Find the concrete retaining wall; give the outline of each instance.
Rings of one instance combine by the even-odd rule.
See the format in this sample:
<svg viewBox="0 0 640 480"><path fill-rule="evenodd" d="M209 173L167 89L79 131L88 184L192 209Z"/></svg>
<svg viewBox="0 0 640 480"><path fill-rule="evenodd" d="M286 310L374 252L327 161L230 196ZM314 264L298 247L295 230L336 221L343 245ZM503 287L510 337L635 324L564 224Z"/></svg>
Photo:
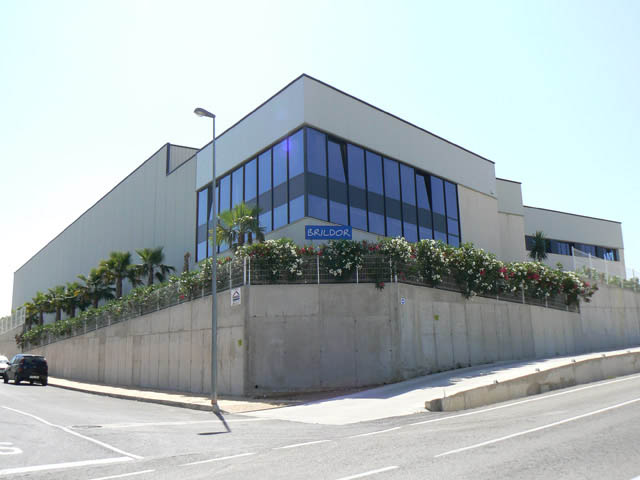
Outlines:
<svg viewBox="0 0 640 480"><path fill-rule="evenodd" d="M231 307L229 292L220 293L218 298L219 320L218 348L219 391L224 394L243 395L293 391L318 390L388 383L434 372L504 360L540 358L621 348L640 344L640 294L602 286L591 304L583 304L580 314L483 298L466 300L458 293L402 284L388 284L381 292L370 284L342 284L338 285L293 285L251 286L242 289L242 305ZM96 382L194 392L208 392L210 387L210 298L190 302L38 349L48 357L52 376Z"/></svg>

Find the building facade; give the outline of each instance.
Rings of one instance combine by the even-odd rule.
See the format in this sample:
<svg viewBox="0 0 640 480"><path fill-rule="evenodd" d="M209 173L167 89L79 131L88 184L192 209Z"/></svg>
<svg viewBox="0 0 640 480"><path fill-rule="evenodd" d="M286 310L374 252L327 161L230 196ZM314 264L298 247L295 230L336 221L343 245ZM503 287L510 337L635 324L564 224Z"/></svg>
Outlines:
<svg viewBox="0 0 640 480"><path fill-rule="evenodd" d="M132 251L141 247L164 246L168 264L180 267L187 251L196 262L214 253L207 237L213 220L212 201L215 195L218 213L243 202L260 208L260 222L269 238L288 237L303 245L305 224L352 225L354 239L375 239L382 236L404 236L407 240L438 239L455 246L469 241L509 262L527 259L526 238L541 229L550 240L581 246L624 272L624 256L620 223L522 206L521 183L496 178L493 162L307 75L303 74L216 138L216 186L213 181L211 143L199 150L167 144L26 263L14 275L13 309L19 307L39 290L74 280L77 274L86 273L113 250ZM549 253L551 265L563 255L554 251ZM566 247L551 243L557 251ZM572 269L572 262L562 263Z"/></svg>

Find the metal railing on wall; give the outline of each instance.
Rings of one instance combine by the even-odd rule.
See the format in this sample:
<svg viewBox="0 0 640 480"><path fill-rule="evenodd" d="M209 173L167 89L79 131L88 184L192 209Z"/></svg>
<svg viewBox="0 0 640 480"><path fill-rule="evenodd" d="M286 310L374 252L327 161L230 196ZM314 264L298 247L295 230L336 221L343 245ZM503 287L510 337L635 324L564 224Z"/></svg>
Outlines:
<svg viewBox="0 0 640 480"><path fill-rule="evenodd" d="M279 269L262 262L258 263L248 258L241 262L231 262L218 267L217 291L222 292L242 286L259 285L333 284L377 284L379 288L385 288L389 285L400 283L439 289L454 292L461 292L461 288L452 276L444 276L439 284L433 286L421 276L414 265L392 265L381 256L366 256L362 266L343 276L336 277L329 272L329 268L316 256L304 258L295 273L289 275L281 273ZM144 315L210 295L211 291L211 282L206 282L196 288L186 288L178 283L173 283L157 289L151 294L143 298L131 298L120 303L118 307L107 311L103 309L88 310L82 314L82 319L56 333L48 332L41 337L37 343L25 345L25 350L40 345L45 345L86 333ZM579 304L568 305L564 296L537 298L530 295L522 288L513 292L506 292L496 288L497 293L478 295L481 297L521 304L530 305L572 312L579 312Z"/></svg>

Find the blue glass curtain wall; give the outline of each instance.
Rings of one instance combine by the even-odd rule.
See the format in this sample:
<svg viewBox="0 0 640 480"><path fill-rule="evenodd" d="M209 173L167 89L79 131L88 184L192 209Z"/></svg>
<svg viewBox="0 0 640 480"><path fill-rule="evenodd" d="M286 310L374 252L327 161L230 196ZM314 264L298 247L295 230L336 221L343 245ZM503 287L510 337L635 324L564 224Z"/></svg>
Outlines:
<svg viewBox="0 0 640 480"><path fill-rule="evenodd" d="M308 216L336 223L347 225L376 234L390 237L403 236L411 243L423 239L436 239L456 246L460 245L460 230L457 185L442 179L417 170L412 167L336 138L307 126L307 160Z"/></svg>
<svg viewBox="0 0 640 480"><path fill-rule="evenodd" d="M455 245L460 243L457 185L415 169L410 166L334 137L311 127L306 127L298 130L216 180L217 214L243 202L260 208L259 220L266 233L296 221L306 216L339 224L347 225L382 236L403 236L410 242L433 238ZM211 255L212 251L207 238L212 220L211 203L211 186L197 191L196 262ZM219 251L225 251L229 246L222 245Z"/></svg>
<svg viewBox="0 0 640 480"><path fill-rule="evenodd" d="M256 206L260 209L259 220L266 233L305 217L305 184L304 129L301 129L259 154L220 178L216 181L217 208L218 214L243 202L250 206ZM211 189L209 185L197 193L196 261L200 261L213 253L208 241L208 232L212 226ZM218 250L222 252L228 249L230 245L222 244Z"/></svg>

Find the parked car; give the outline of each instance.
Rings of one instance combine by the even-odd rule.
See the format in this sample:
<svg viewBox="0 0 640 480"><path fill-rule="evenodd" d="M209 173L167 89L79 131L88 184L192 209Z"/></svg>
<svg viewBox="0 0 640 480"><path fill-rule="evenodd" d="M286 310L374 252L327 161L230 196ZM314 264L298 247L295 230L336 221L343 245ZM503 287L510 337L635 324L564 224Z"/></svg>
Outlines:
<svg viewBox="0 0 640 480"><path fill-rule="evenodd" d="M28 381L32 384L36 382L40 383L45 387L48 382L48 365L46 360L43 356L26 354L17 354L12 359L9 366L5 371L3 377L4 383L8 383L12 379L16 385L22 381Z"/></svg>
<svg viewBox="0 0 640 480"><path fill-rule="evenodd" d="M3 376L4 378L4 373L5 371L8 367L9 366L9 362L8 358L2 355L0 355L0 376Z"/></svg>

